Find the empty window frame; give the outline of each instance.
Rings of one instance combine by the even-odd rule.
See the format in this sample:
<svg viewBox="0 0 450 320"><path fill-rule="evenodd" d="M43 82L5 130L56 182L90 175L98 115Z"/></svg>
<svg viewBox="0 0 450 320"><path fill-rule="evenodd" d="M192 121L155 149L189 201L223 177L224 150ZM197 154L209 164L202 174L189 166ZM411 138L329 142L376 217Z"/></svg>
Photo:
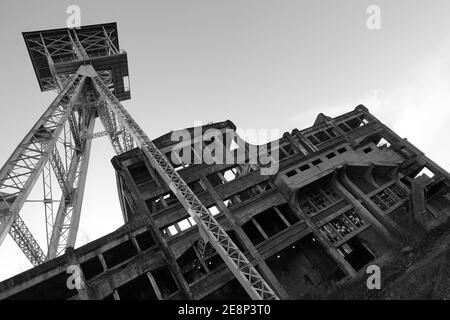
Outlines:
<svg viewBox="0 0 450 320"><path fill-rule="evenodd" d="M155 213L178 203L180 202L178 200L172 192L170 192L161 195L157 197L147 200L146 203L151 213Z"/></svg>
<svg viewBox="0 0 450 320"><path fill-rule="evenodd" d="M300 167L299 166L299 170L303 172L304 171L308 170L310 168L309 164L306 164L304 165Z"/></svg>
<svg viewBox="0 0 450 320"><path fill-rule="evenodd" d="M208 272L208 270L203 259L199 256L194 247L191 247L178 258L177 261L178 265L179 265L184 277L188 283L192 283L201 278Z"/></svg>
<svg viewBox="0 0 450 320"><path fill-rule="evenodd" d="M272 189L273 188L269 182L267 180L256 185L242 191L233 195L230 197L224 200L225 205L229 208L233 207L238 204L249 200L263 193Z"/></svg>
<svg viewBox="0 0 450 320"><path fill-rule="evenodd" d="M195 220L191 217L187 217L171 225L165 227L161 229L162 234L167 238L169 238L181 232L189 229L195 226L196 224ZM217 209L215 206L213 207ZM213 215L215 215L214 212Z"/></svg>
<svg viewBox="0 0 450 320"><path fill-rule="evenodd" d="M80 264L82 271L83 269L83 274L85 278L85 280L89 280L96 276L104 271L102 264L98 256L96 256Z"/></svg>
<svg viewBox="0 0 450 320"><path fill-rule="evenodd" d="M325 239L334 244L364 226L364 222L355 211L353 208L327 223L319 228L320 233Z"/></svg>
<svg viewBox="0 0 450 320"><path fill-rule="evenodd" d="M225 170L222 174L226 182L229 182L235 179L239 176L239 168L237 167L233 167L233 168Z"/></svg>
<svg viewBox="0 0 450 320"><path fill-rule="evenodd" d="M198 194L204 191L205 189L205 188L201 182L199 181L201 180L196 180L189 183L188 184L188 185L192 191L196 194Z"/></svg>
<svg viewBox="0 0 450 320"><path fill-rule="evenodd" d="M157 297L150 281L147 274L143 274L130 281L116 289L119 296L120 300L157 300Z"/></svg>
<svg viewBox="0 0 450 320"><path fill-rule="evenodd" d="M332 205L341 199L334 190L330 187L324 186L312 190L308 190L299 194L300 208L308 215L312 215Z"/></svg>
<svg viewBox="0 0 450 320"><path fill-rule="evenodd" d="M279 150L279 159L280 161L296 154L296 149L288 142L280 145Z"/></svg>
<svg viewBox="0 0 450 320"><path fill-rule="evenodd" d="M234 180L240 176L244 174L245 171L239 166L236 166L222 171L216 172L207 176L207 178L213 187L216 187L222 184L224 184ZM246 171L249 172L251 171Z"/></svg>
<svg viewBox="0 0 450 320"><path fill-rule="evenodd" d="M394 184L394 185L388 187L383 190L372 197L371 199L381 210L385 211L394 206L402 202L407 198L407 193L403 189L398 186Z"/></svg>
<svg viewBox="0 0 450 320"><path fill-rule="evenodd" d="M299 219L297 215L295 213L289 206L288 204L284 204L274 207L285 220L287 221L288 225L292 225L299 221Z"/></svg>
<svg viewBox="0 0 450 320"><path fill-rule="evenodd" d="M321 142L325 142L331 139L331 137L327 134L325 130L321 131L320 131L314 134L315 137Z"/></svg>
<svg viewBox="0 0 450 320"><path fill-rule="evenodd" d="M291 170L287 172L286 171L286 176L290 178L291 177L292 177L297 174L297 171L295 170Z"/></svg>
<svg viewBox="0 0 450 320"><path fill-rule="evenodd" d="M181 229L177 226L179 225L176 224L172 225L165 227L161 229L160 230L164 237L169 238L173 236L174 236L180 232L181 232Z"/></svg>
<svg viewBox="0 0 450 320"><path fill-rule="evenodd" d="M214 216L220 213L220 210L216 207L218 206L213 205L215 206L212 206L207 208L210 213Z"/></svg>
<svg viewBox="0 0 450 320"><path fill-rule="evenodd" d="M128 170L133 180L138 188L145 184L151 182L149 181L154 181L151 175L144 162L142 160L141 162L128 166Z"/></svg>
<svg viewBox="0 0 450 320"><path fill-rule="evenodd" d="M420 176L425 175L429 178L433 178L435 174L429 169L425 166L414 178L416 178Z"/></svg>
<svg viewBox="0 0 450 320"><path fill-rule="evenodd" d="M262 242L268 238L267 235L263 234L258 228L255 224L254 220L253 218L249 220L249 221L242 225L242 228L250 240L254 245L257 245Z"/></svg>
<svg viewBox="0 0 450 320"><path fill-rule="evenodd" d="M144 251L150 248L156 244L150 231L146 231L144 232L139 234L135 236L136 241L141 251Z"/></svg>
<svg viewBox="0 0 450 320"><path fill-rule="evenodd" d="M243 225L242 228L254 245L256 245L273 236L297 222L300 219L289 209L288 205L282 205L273 207L262 212L255 216Z"/></svg>
<svg viewBox="0 0 450 320"><path fill-rule="evenodd" d="M337 155L333 152L330 153L325 156L329 159L331 159L335 157Z"/></svg>
<svg viewBox="0 0 450 320"><path fill-rule="evenodd" d="M352 130L365 125L368 123L367 118L366 120L364 114L359 114L361 115L356 116L345 121L345 124Z"/></svg>
<svg viewBox="0 0 450 320"><path fill-rule="evenodd" d="M389 148L391 145L392 144L388 142L385 138L381 138L377 144L377 147L380 148Z"/></svg>
<svg viewBox="0 0 450 320"><path fill-rule="evenodd" d="M264 211L255 216L254 218L256 222L262 229L267 236L271 237L277 234L287 228L289 224L286 220L276 208L271 208Z"/></svg>
<svg viewBox="0 0 450 320"><path fill-rule="evenodd" d="M343 122L344 123L341 123L337 124L338 127L345 132L347 132L351 130L351 129L348 125Z"/></svg>
<svg viewBox="0 0 450 320"><path fill-rule="evenodd" d="M307 139L312 143L317 146L318 145L336 137L337 137L337 133L335 131L332 127L328 127L322 130L306 136Z"/></svg>
<svg viewBox="0 0 450 320"><path fill-rule="evenodd" d="M167 266L165 266L153 271L151 271L151 274L155 280L157 286L161 294L162 298L166 298L177 291L178 291L178 288L172 275Z"/></svg>
<svg viewBox="0 0 450 320"><path fill-rule="evenodd" d="M131 240L128 240L102 253L104 259L106 263L107 268L111 268L131 258L137 254L137 251L133 244Z"/></svg>

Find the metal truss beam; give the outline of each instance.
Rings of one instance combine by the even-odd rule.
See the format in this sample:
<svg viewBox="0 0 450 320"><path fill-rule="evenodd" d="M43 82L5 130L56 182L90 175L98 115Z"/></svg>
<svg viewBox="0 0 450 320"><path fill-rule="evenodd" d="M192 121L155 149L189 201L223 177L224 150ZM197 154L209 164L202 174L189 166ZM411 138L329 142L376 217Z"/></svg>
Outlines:
<svg viewBox="0 0 450 320"><path fill-rule="evenodd" d="M49 244L48 253L47 255L49 260L63 253L66 247L75 245L77 231L78 229L85 186L92 140L83 140L80 150L75 153L70 164L70 168L65 180L73 191L70 198L66 198L62 197L53 226L51 238ZM83 110L83 117L81 135L92 135L95 123L95 114L90 110Z"/></svg>
<svg viewBox="0 0 450 320"><path fill-rule="evenodd" d="M86 78L76 73L71 79L67 86L63 89L14 151L0 171L0 201L3 205L1 213L2 217L0 221L0 245L5 237L9 233L30 261L35 265L43 262L45 255L19 215L22 207L47 162L49 161L65 123L71 114L74 102L77 98Z"/></svg>
<svg viewBox="0 0 450 320"><path fill-rule="evenodd" d="M55 146L51 153L50 162L60 187L65 197L69 197L72 191L70 187L67 183L65 178L66 174L63 162L61 158L58 150Z"/></svg>
<svg viewBox="0 0 450 320"><path fill-rule="evenodd" d="M94 69L90 66L92 75L98 90L101 94L103 99L107 102L109 109L113 111L120 124L130 133L137 145L141 148L151 164L163 179L189 214L196 222L199 226L200 232L211 244L215 249L252 299L258 300L265 299L271 300L279 298L232 240L221 226L188 186L163 154L159 150L122 105L118 99L114 96L96 73Z"/></svg>

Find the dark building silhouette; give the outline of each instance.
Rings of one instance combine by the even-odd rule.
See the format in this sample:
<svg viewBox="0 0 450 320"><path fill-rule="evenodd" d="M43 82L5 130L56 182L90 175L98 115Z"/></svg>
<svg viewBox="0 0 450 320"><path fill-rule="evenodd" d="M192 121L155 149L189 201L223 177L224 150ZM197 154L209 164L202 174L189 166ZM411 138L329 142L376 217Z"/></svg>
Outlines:
<svg viewBox="0 0 450 320"><path fill-rule="evenodd" d="M313 126L302 130L295 129L290 133L286 132L279 141L279 171L271 175L262 175L260 164L174 164L176 169L282 300L317 296L341 285L361 273L371 264L381 265L402 248L422 238L432 229L448 220L450 209L450 175L408 141L403 139L372 115L365 106L360 105L350 112L334 118L319 114ZM125 223L120 229L76 249L68 248L65 254L0 283L0 299L185 299L248 299L247 294L209 243L205 245L194 221L154 170L141 150L136 148L111 159L116 172L118 191ZM79 266L86 287L79 289L69 289L67 268L72 265ZM169 133L153 141L168 157L176 145ZM206 125L198 132L213 128L227 134L236 128L231 121ZM192 138L200 140L203 147L208 144L199 135ZM239 147L251 150L253 146L246 144Z"/></svg>

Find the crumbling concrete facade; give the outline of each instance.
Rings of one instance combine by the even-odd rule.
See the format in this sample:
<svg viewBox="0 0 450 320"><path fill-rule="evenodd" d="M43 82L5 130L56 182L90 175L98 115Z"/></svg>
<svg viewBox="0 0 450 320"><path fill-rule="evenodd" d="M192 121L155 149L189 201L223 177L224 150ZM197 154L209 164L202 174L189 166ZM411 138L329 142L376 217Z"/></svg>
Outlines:
<svg viewBox="0 0 450 320"><path fill-rule="evenodd" d="M181 165L176 169L281 299L299 299L331 290L364 272L367 265L385 263L389 253L395 252L421 238L430 230L446 221L450 214L450 175L405 139L401 138L372 115L365 106L360 105L350 112L334 118L320 114L312 127L285 133L279 141L279 171L272 175L261 175L259 165L225 164L201 164ZM76 250L69 248L64 255L0 283L0 299L248 299L247 295L215 250L198 242L201 236L195 223L150 165L139 148L113 158L125 226ZM67 285L69 265L79 266L84 287L71 289ZM168 133L154 141L161 151L169 155L175 144ZM205 126L225 131L236 127L229 121ZM422 174L425 167L428 175Z"/></svg>

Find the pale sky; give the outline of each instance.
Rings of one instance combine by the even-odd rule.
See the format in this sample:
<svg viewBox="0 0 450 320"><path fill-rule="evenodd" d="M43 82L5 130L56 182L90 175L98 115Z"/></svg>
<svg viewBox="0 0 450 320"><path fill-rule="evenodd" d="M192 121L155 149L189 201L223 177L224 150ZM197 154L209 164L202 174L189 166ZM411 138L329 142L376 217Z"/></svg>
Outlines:
<svg viewBox="0 0 450 320"><path fill-rule="evenodd" d="M352 110L359 104L365 104L373 114L414 144L445 169L450 170L450 152L448 148L450 117L450 2L446 0L420 1L342 0L314 1L250 0L111 1L15 1L0 1L1 78L0 165L4 164L13 150L54 98L55 93L41 93L22 37L21 32L65 27L67 7L72 4L80 5L82 25L117 21L120 46L128 52L132 99L124 104L150 137L155 138L173 129L192 126L195 121L212 122L230 120L243 129L278 129L282 132L310 126L319 112L334 116ZM123 224L118 201L113 168L109 162L114 153L105 136L94 141L77 244L82 245L116 229ZM0 281L32 267L8 235L0 248ZM44 249L45 241L43 210L39 208L22 214L24 219ZM366 27L367 7L373 4L381 8L381 30L370 30ZM97 131L104 130L99 123Z"/></svg>

